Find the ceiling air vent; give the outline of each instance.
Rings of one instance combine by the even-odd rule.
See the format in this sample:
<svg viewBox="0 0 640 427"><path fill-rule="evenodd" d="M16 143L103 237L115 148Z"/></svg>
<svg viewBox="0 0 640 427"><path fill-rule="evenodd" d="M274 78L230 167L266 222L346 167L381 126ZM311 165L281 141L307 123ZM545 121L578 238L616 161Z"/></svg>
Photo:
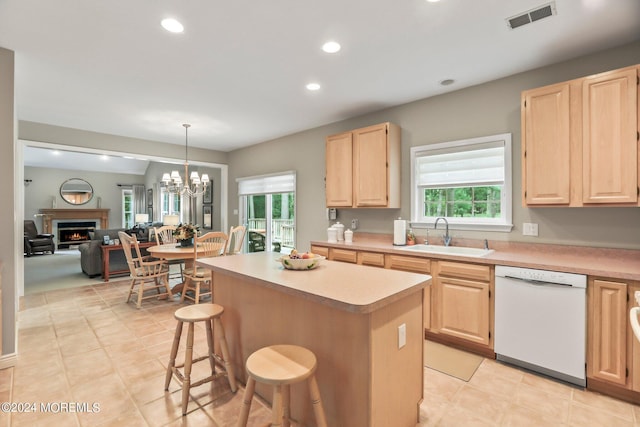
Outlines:
<svg viewBox="0 0 640 427"><path fill-rule="evenodd" d="M506 20L508 25L510 29L514 29L522 26L556 14L555 2L551 2L536 8L508 18Z"/></svg>

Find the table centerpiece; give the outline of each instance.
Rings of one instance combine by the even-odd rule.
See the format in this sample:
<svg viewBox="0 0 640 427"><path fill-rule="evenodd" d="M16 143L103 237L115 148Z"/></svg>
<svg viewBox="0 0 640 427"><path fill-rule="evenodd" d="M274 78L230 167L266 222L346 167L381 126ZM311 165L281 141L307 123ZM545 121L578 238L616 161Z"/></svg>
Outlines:
<svg viewBox="0 0 640 427"><path fill-rule="evenodd" d="M179 224L173 232L173 235L179 243L180 247L192 247L194 243L194 237L196 236L199 229L197 226L190 224Z"/></svg>

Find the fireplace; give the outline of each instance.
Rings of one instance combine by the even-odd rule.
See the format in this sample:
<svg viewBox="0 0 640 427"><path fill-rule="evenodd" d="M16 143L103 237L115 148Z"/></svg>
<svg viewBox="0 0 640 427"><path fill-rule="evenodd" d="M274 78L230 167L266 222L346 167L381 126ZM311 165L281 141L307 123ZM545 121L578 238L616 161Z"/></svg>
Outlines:
<svg viewBox="0 0 640 427"><path fill-rule="evenodd" d="M99 220L101 229L109 228L109 223L108 218L110 209L47 209L41 208L39 211L43 218L43 225L44 233L53 233L52 224L54 220Z"/></svg>
<svg viewBox="0 0 640 427"><path fill-rule="evenodd" d="M90 240L89 233L96 230L96 221L86 221L84 222L58 222L57 226L58 248L67 248L71 245L81 244Z"/></svg>

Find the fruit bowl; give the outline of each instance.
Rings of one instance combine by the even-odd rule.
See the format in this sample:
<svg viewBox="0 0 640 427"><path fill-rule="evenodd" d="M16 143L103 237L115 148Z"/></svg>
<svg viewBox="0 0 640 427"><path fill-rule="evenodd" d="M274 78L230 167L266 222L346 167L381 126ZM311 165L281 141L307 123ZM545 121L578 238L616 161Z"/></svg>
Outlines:
<svg viewBox="0 0 640 427"><path fill-rule="evenodd" d="M312 257L308 258L299 258L293 259L286 255L281 257L276 260L281 263L285 269L294 270L310 270L316 268L325 258L324 256L316 255Z"/></svg>

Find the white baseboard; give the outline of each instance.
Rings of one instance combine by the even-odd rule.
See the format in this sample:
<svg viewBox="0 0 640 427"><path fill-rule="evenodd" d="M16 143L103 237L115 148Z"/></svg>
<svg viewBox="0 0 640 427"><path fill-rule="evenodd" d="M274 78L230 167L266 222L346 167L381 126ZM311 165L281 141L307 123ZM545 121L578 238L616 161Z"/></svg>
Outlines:
<svg viewBox="0 0 640 427"><path fill-rule="evenodd" d="M13 353L9 354L0 356L0 369L3 369L15 366L17 362L17 355L16 353Z"/></svg>

